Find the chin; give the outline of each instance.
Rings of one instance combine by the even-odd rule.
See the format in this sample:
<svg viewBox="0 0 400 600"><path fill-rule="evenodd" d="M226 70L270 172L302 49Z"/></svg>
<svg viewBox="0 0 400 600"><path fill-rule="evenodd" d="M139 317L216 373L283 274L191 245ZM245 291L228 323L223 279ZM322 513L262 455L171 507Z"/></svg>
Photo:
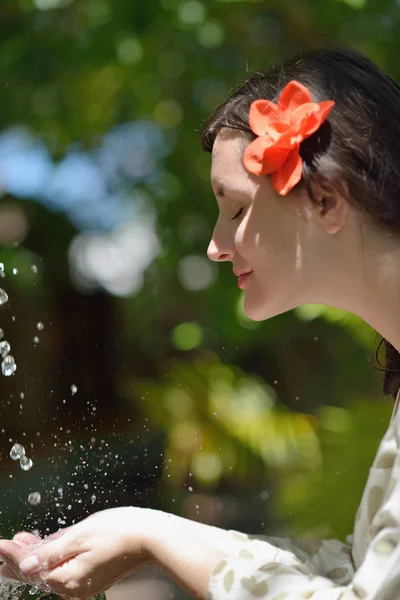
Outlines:
<svg viewBox="0 0 400 600"><path fill-rule="evenodd" d="M289 305L287 303L279 302L273 303L260 300L260 299L256 302L248 299L245 294L244 301L244 307L243 305L244 312L249 319L258 322L270 319L291 310L297 306L297 304Z"/></svg>

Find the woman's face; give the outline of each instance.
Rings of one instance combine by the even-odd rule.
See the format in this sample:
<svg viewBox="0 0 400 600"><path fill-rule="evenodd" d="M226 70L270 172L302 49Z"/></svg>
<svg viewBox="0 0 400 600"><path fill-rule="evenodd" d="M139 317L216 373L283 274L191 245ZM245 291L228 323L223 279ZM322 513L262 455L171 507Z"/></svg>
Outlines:
<svg viewBox="0 0 400 600"><path fill-rule="evenodd" d="M280 196L273 188L268 177L253 175L246 170L242 162L242 154L250 139L243 133L222 128L215 141L212 154L211 182L219 207L219 214L208 249L208 257L216 262L231 261L236 275L249 272L249 276L239 281L244 293L244 309L247 316L256 321L265 320L302 304L312 301L318 263L313 244L307 242L310 224L310 201L305 191L293 193L285 197Z"/></svg>

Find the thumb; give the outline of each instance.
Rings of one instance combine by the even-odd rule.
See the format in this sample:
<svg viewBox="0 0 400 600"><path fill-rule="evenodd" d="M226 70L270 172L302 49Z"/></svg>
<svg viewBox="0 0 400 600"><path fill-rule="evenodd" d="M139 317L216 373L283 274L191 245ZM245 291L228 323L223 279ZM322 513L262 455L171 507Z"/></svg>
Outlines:
<svg viewBox="0 0 400 600"><path fill-rule="evenodd" d="M18 533L14 535L13 540L14 541L18 543L20 545L30 545L36 543L42 539L40 537L28 532L22 531L24 532L18 532Z"/></svg>
<svg viewBox="0 0 400 600"><path fill-rule="evenodd" d="M30 550L29 555L26 551L23 560L19 563L19 567L24 574L33 574L42 571L49 571L60 565L77 554L77 544L72 535L65 534L58 537L50 538L44 540L35 548Z"/></svg>
<svg viewBox="0 0 400 600"><path fill-rule="evenodd" d="M11 564L18 565L19 562L24 559L27 553L25 548L21 546L17 543L10 540L6 540L0 539L0 559L4 560L7 564Z"/></svg>

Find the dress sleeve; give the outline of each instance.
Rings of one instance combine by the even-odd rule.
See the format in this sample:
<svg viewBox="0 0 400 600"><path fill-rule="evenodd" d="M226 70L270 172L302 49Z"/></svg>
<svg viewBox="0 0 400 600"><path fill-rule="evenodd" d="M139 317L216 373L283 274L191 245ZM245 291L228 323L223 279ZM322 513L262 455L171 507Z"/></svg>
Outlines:
<svg viewBox="0 0 400 600"><path fill-rule="evenodd" d="M392 482L390 495L383 503L375 515L370 528L371 538L363 562L355 572L351 554L351 535L345 544L337 540L316 541L306 540L266 537L261 540L233 532L236 539L241 535L242 542L240 550L235 550L235 556L231 555L218 563L211 576L209 587L209 600L218 600L301 600L305 599L322 600L399 600L400 593L400 480Z"/></svg>

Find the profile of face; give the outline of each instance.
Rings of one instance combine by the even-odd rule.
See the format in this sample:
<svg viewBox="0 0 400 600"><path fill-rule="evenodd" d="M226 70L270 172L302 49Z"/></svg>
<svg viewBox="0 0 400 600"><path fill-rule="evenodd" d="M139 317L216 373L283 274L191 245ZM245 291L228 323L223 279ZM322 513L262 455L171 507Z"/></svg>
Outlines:
<svg viewBox="0 0 400 600"><path fill-rule="evenodd" d="M223 128L216 137L212 153L211 183L219 208L219 214L207 252L209 259L218 262L231 261L236 276L242 273L251 272L240 285L244 292L244 309L247 316L256 321L265 320L306 303L323 302L322 288L326 283L327 263L330 259L328 237L325 228L320 226L320 220L315 218L315 208L303 186L299 186L287 196L280 196L272 186L269 177L253 175L246 170L242 162L243 152L250 139L245 133Z"/></svg>

